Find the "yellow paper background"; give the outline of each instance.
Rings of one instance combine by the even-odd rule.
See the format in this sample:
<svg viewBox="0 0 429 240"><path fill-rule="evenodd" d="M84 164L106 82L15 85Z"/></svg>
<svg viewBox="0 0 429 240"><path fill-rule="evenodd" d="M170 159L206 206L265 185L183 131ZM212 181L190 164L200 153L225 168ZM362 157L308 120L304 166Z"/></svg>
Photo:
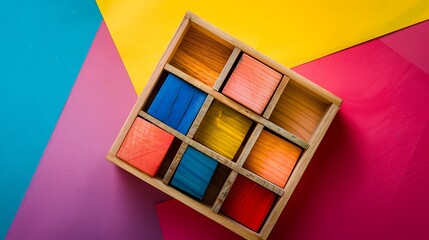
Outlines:
<svg viewBox="0 0 429 240"><path fill-rule="evenodd" d="M288 67L292 67L380 36L416 23L429 19L429 0L409 0L405 1L385 0L368 0L338 1L330 0L320 1L312 0L276 1L186 0L97 0L98 5L137 93L141 92L186 12L191 11L228 33Z"/></svg>

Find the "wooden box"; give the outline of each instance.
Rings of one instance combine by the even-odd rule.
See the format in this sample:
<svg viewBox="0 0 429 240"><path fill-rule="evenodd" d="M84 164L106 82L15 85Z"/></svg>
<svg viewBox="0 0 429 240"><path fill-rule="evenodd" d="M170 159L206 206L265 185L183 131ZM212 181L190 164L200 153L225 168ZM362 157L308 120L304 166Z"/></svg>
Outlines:
<svg viewBox="0 0 429 240"><path fill-rule="evenodd" d="M267 239L270 233L338 110L342 100L286 67L279 64L191 13L187 13L125 123L108 154L107 159L134 175L243 237L249 239Z"/></svg>

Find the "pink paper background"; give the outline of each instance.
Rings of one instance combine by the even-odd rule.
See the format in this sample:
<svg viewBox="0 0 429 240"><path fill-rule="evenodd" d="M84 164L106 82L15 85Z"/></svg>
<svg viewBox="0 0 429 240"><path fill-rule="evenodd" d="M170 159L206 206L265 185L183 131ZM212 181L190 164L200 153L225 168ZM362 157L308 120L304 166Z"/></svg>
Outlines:
<svg viewBox="0 0 429 240"><path fill-rule="evenodd" d="M344 102L337 116L272 233L270 239L429 239L427 227L429 212L429 165L428 161L429 111L429 57L427 45L429 41L429 21L294 68L298 72L343 98ZM102 23L59 121L6 239L233 239L238 237L219 225L174 200L156 204L170 198L103 159L136 99L135 93L108 32Z"/></svg>

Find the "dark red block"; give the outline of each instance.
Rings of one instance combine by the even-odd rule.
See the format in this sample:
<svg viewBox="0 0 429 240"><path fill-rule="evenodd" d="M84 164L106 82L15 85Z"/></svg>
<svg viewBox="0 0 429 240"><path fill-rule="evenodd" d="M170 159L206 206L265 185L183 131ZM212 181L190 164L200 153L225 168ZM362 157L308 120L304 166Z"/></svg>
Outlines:
<svg viewBox="0 0 429 240"><path fill-rule="evenodd" d="M239 174L227 197L224 202L220 211L224 214L256 232L260 231L260 228L270 211L276 199L276 195L272 192L248 179L240 175Z"/></svg>

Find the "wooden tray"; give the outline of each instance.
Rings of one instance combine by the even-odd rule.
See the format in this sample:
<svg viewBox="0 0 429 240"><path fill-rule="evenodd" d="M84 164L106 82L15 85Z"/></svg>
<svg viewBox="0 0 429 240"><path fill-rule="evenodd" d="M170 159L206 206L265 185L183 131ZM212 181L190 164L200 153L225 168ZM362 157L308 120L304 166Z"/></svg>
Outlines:
<svg viewBox="0 0 429 240"><path fill-rule="evenodd" d="M286 67L279 64L191 13L187 13L107 155L107 159L146 182L247 239L267 239L270 233L338 110L342 100Z"/></svg>

